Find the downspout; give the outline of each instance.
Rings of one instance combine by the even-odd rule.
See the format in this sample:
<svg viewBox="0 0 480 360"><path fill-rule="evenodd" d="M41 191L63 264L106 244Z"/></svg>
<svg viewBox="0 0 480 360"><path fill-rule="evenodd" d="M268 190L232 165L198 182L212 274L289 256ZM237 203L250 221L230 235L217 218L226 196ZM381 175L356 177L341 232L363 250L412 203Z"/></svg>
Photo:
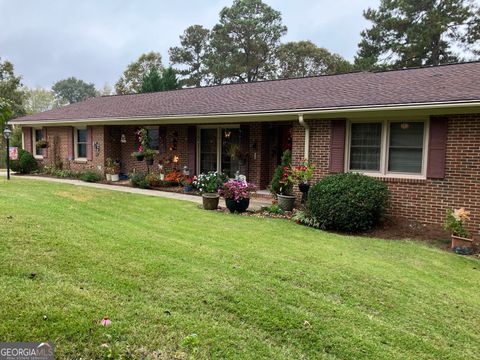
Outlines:
<svg viewBox="0 0 480 360"><path fill-rule="evenodd" d="M304 121L303 114L298 114L298 117L299 123L305 130L305 134L304 153L304 159L308 160L309 158L309 153L310 133L310 128L308 124Z"/></svg>

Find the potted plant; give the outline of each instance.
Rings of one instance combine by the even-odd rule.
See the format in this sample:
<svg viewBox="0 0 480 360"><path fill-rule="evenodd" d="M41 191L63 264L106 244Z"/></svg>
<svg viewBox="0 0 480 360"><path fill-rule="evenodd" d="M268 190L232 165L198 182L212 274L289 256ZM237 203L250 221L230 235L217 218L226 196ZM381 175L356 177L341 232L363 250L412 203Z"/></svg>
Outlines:
<svg viewBox="0 0 480 360"><path fill-rule="evenodd" d="M246 211L249 205L250 197L252 193L256 191L256 187L254 184L243 181L233 180L229 180L223 184L222 188L218 190L219 194L225 198L226 205L230 212L235 213L242 213Z"/></svg>
<svg viewBox="0 0 480 360"><path fill-rule="evenodd" d="M312 178L314 174L315 169L315 165L308 160L306 159L296 167L292 166L291 169L294 178L302 195L301 204L305 204L310 186L309 182Z"/></svg>
<svg viewBox="0 0 480 360"><path fill-rule="evenodd" d="M193 184L202 194L203 207L207 210L214 210L218 208L219 196L218 190L221 188L226 179L225 175L221 173L211 171L206 174L201 174L195 178L194 176Z"/></svg>
<svg viewBox="0 0 480 360"><path fill-rule="evenodd" d="M45 140L40 140L36 142L36 148L44 149L48 147L49 145L49 143Z"/></svg>
<svg viewBox="0 0 480 360"><path fill-rule="evenodd" d="M294 206L295 201L295 197L293 194L294 177L290 167L284 166L284 171L282 175L282 180L279 181L279 186L277 195L278 203L279 207L284 211L292 211Z"/></svg>
<svg viewBox="0 0 480 360"><path fill-rule="evenodd" d="M186 192L187 193L192 191L193 189L192 182L193 184L193 179L191 177L187 177L182 180L182 182L181 182L184 188L184 192Z"/></svg>
<svg viewBox="0 0 480 360"><path fill-rule="evenodd" d="M156 155L156 151L152 149L146 148L145 150L144 148L143 154L145 158L147 165L152 166L154 162L154 156Z"/></svg>
<svg viewBox="0 0 480 360"><path fill-rule="evenodd" d="M119 181L120 165L118 162L114 161L111 170L111 181L113 182L117 182Z"/></svg>
<svg viewBox="0 0 480 360"><path fill-rule="evenodd" d="M451 209L447 210L447 214L446 219L444 225L445 230L450 231L451 235L451 249L458 253L467 254L471 252L472 247L473 243L473 239L469 238L469 234L465 227L465 223L470 220L470 212L461 207L460 209L453 210Z"/></svg>
<svg viewBox="0 0 480 360"><path fill-rule="evenodd" d="M132 153L131 156L135 158L136 158L137 161L143 161L145 157L142 146L141 145L138 147L138 151Z"/></svg>

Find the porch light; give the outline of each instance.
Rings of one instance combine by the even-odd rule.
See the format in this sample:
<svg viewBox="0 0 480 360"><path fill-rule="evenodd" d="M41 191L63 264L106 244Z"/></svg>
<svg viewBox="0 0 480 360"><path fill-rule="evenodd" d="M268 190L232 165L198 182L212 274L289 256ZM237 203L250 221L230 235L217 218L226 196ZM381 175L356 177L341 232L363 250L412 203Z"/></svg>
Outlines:
<svg viewBox="0 0 480 360"><path fill-rule="evenodd" d="M125 134L121 134L121 137L120 142L122 143L126 143L127 142Z"/></svg>
<svg viewBox="0 0 480 360"><path fill-rule="evenodd" d="M225 139L229 139L231 135L231 131L229 130L225 130L224 137L225 135Z"/></svg>
<svg viewBox="0 0 480 360"><path fill-rule="evenodd" d="M7 129L6 127L3 133L4 137L6 140L10 139L12 131L7 127Z"/></svg>
<svg viewBox="0 0 480 360"><path fill-rule="evenodd" d="M190 171L188 167L186 165L185 167L184 165L183 170L184 175L188 177L189 175L190 177Z"/></svg>
<svg viewBox="0 0 480 360"><path fill-rule="evenodd" d="M406 130L411 126L407 123L405 122L400 125L400 126L402 130Z"/></svg>
<svg viewBox="0 0 480 360"><path fill-rule="evenodd" d="M179 156L175 155L174 154L172 161L174 163L178 163L179 161Z"/></svg>

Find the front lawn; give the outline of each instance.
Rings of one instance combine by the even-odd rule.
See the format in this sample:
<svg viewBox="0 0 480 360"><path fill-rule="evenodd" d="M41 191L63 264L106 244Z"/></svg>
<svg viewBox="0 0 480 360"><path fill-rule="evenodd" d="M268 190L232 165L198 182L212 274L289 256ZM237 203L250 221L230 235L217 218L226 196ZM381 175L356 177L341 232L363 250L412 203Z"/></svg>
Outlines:
<svg viewBox="0 0 480 360"><path fill-rule="evenodd" d="M54 341L57 358L100 358L111 355L123 358L276 359L473 359L480 355L480 261L459 256L413 241L391 241L335 235L296 225L286 220L245 217L201 210L193 203L15 178L10 182L0 179L0 341ZM103 328L98 322L107 314L113 322Z"/></svg>

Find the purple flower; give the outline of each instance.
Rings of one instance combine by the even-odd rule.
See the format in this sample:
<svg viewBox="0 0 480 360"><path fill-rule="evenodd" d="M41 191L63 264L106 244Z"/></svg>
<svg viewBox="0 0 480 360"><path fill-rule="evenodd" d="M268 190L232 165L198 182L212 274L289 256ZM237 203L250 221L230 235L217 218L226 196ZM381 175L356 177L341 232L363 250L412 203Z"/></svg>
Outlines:
<svg viewBox="0 0 480 360"><path fill-rule="evenodd" d="M112 323L111 322L107 316L106 316L101 320L100 324L103 326L108 326Z"/></svg>

